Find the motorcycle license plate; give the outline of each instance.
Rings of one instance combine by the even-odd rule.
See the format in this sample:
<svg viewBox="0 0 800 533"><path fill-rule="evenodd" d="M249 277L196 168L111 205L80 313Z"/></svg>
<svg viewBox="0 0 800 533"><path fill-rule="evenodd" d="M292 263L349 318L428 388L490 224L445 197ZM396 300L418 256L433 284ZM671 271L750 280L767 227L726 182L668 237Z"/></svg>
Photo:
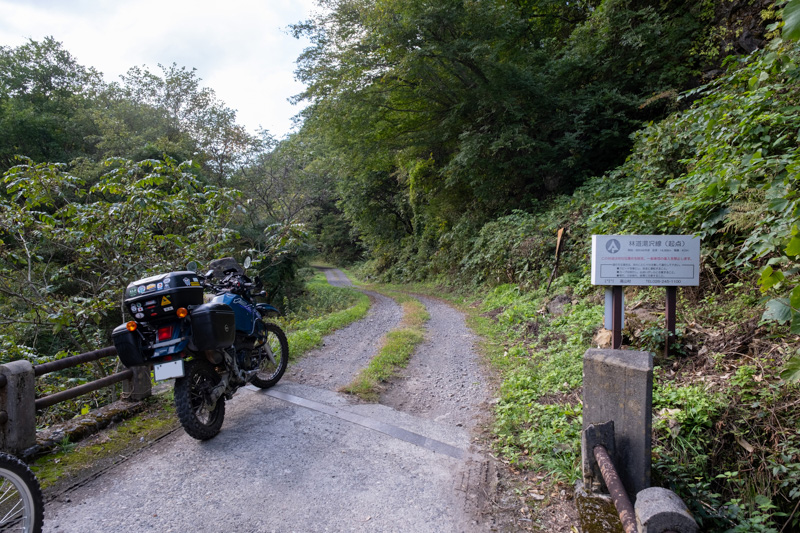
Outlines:
<svg viewBox="0 0 800 533"><path fill-rule="evenodd" d="M183 360L178 360L176 361L168 362L154 365L154 380L159 381L174 378L184 377L184 369Z"/></svg>

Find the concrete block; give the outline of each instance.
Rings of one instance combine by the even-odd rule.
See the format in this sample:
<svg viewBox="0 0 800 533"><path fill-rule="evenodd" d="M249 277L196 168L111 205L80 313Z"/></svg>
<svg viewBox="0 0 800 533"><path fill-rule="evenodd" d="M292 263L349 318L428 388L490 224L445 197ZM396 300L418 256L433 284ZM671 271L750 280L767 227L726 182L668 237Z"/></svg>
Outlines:
<svg viewBox="0 0 800 533"><path fill-rule="evenodd" d="M586 490L583 484L578 480L575 489L575 503L579 518L582 533L625 533L612 499L609 495Z"/></svg>
<svg viewBox="0 0 800 533"><path fill-rule="evenodd" d="M590 426L613 421L615 434L615 452L611 457L625 487L633 500L638 492L650 487L652 412L653 355L649 352L606 349L589 349L584 356L583 411L583 430Z"/></svg>
<svg viewBox="0 0 800 533"><path fill-rule="evenodd" d="M637 495L635 507L635 511L639 533L662 533L670 531L677 533L697 533L699 527L682 500L672 491L657 486L640 491Z"/></svg>
<svg viewBox="0 0 800 533"><path fill-rule="evenodd" d="M19 454L36 443L35 381L35 376L32 364L24 359L0 365L0 374L6 377L6 385L0 389L0 411L6 411L8 418L7 422L0 427L0 450L15 454Z"/></svg>

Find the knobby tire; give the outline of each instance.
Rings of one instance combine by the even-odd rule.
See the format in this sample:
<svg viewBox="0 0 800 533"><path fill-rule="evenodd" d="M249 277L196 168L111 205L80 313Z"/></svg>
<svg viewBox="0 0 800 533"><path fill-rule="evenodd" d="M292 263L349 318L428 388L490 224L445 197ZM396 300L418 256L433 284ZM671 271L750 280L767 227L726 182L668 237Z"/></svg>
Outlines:
<svg viewBox="0 0 800 533"><path fill-rule="evenodd" d="M273 351L273 355L276 360L276 366L272 365L268 358L264 357L261 364L265 371L262 373L261 371L252 378L251 383L257 387L264 389L272 387L281 379L287 368L289 355L288 341L284 332L277 324L265 322L266 336L265 344L268 343L272 346L270 339L273 334L276 341Z"/></svg>
<svg viewBox="0 0 800 533"><path fill-rule="evenodd" d="M44 508L42 493L38 482L33 474L24 462L9 454L0 453L0 531L18 531L28 533L41 533L43 524Z"/></svg>
<svg viewBox="0 0 800 533"><path fill-rule="evenodd" d="M225 395L219 397L213 407L209 411L204 410L204 400L221 378L211 365L211 364L201 359L196 359L186 362L185 377L175 379L174 395L176 411L180 422L187 434L198 440L209 440L218 434L223 422L225 410Z"/></svg>

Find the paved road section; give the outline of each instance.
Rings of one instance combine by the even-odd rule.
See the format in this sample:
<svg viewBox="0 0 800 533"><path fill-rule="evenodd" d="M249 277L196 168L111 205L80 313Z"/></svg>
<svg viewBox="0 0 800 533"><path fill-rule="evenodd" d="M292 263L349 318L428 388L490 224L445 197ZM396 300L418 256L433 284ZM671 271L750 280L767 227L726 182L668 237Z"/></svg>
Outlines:
<svg viewBox="0 0 800 533"><path fill-rule="evenodd" d="M469 436L466 431L423 420L377 404L350 405L342 395L311 387L286 383L277 385L272 392L316 402L339 415L271 397L268 392L244 389L230 402L222 432L209 442L198 442L179 431L89 483L62 495L47 508L45 531L86 533L114 531L280 532L333 531L480 531L470 518L470 477L480 480L482 461L469 452ZM461 459L370 427L364 421L418 435L462 453Z"/></svg>
<svg viewBox="0 0 800 533"><path fill-rule="evenodd" d="M468 532L489 530L476 520L478 503L484 494L489 465L471 446L471 432L465 425L405 412L384 405L360 403L328 386L290 381L288 373L282 382L266 392L250 387L240 390L229 403L221 433L210 441L198 442L179 430L92 480L60 495L46 509L45 532L105 532L109 531L160 532L344 532L351 531L408 532ZM370 336L382 336L366 319L349 327L366 328ZM335 364L324 358L324 348L319 355L323 367ZM363 330L355 329L353 335L364 336Z"/></svg>

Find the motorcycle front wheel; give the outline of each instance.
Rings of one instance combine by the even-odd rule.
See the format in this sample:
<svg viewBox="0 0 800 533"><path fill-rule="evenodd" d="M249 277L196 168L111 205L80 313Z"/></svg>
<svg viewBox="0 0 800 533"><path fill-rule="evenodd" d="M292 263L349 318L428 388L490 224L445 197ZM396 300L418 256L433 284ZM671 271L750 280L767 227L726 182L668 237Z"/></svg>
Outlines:
<svg viewBox="0 0 800 533"><path fill-rule="evenodd" d="M40 487L34 475L22 461L9 454L0 453L0 531L18 531L28 533L41 533L43 524L43 499Z"/></svg>
<svg viewBox="0 0 800 533"><path fill-rule="evenodd" d="M255 349L259 351L260 362L258 372L252 379L252 384L262 389L270 388L280 380L284 373L287 367L289 354L288 343L286 336L282 329L278 325L271 323L265 323L265 337L261 339ZM270 350L274 363L270 359L265 350Z"/></svg>
<svg viewBox="0 0 800 533"><path fill-rule="evenodd" d="M200 359L196 359L186 362L184 377L175 379L174 396L176 411L180 422L187 434L198 440L207 440L217 435L223 422L225 410L225 396L220 396L212 406L209 401L212 391L221 379L210 363Z"/></svg>

